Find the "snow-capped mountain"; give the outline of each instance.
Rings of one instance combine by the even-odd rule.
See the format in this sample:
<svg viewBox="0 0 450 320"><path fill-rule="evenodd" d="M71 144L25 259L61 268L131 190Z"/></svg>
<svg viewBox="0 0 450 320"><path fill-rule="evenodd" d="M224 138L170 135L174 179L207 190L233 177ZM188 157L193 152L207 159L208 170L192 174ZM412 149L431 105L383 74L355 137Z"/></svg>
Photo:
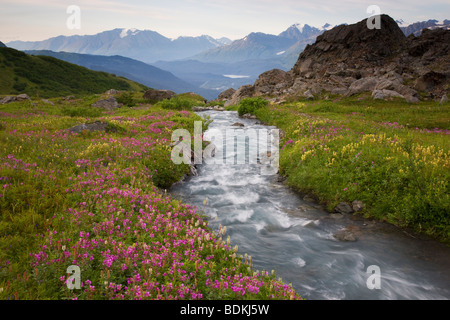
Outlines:
<svg viewBox="0 0 450 320"><path fill-rule="evenodd" d="M60 36L42 41L29 42L17 41L9 42L8 46L20 50L49 50L57 52L61 51L86 54L103 55L111 56L114 55L119 55L143 61L149 63L159 60L173 60L186 58L207 50L231 43L231 40L226 38L216 39L205 35L197 37L180 37L176 39L170 39L154 31L133 29L116 29L93 35L77 36Z"/></svg>
<svg viewBox="0 0 450 320"><path fill-rule="evenodd" d="M325 24L322 28L313 27L307 24L298 24L293 25L278 35L269 34L257 32L252 33L241 39L224 46L220 46L201 53L192 58L203 62L224 63L233 63L248 60L281 58L285 57L287 53L294 54L295 58L291 59L295 62L301 52L307 44L311 44L316 40L317 36L333 27L329 24Z"/></svg>
<svg viewBox="0 0 450 320"><path fill-rule="evenodd" d="M325 31L329 30L333 28L333 26L327 23L323 27L319 28L311 26L307 24L302 24L298 23L291 26L285 31L279 34L280 37L283 37L297 40L298 41L306 41L310 42L312 40L314 42L318 35L319 35Z"/></svg>
<svg viewBox="0 0 450 320"><path fill-rule="evenodd" d="M422 32L423 29L431 29L442 28L448 30L450 30L450 20L447 19L439 21L439 20L432 19L425 21L418 22L412 23L408 23L404 21L401 19L395 21L397 22L397 23L406 36L408 36L412 34L415 36L419 36Z"/></svg>

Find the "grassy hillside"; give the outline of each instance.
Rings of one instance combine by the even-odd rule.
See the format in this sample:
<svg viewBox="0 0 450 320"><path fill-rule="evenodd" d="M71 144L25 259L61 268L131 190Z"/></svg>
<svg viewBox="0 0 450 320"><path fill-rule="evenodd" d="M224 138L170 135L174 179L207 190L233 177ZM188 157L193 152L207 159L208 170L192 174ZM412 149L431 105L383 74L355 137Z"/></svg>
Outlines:
<svg viewBox="0 0 450 320"><path fill-rule="evenodd" d="M171 90L177 93L190 92L196 92L203 95L209 99L213 99L217 98L218 92L215 90L209 90L201 88L199 86L188 83L169 72L143 62L120 56L104 56L63 52L55 52L47 50L40 50L36 51L33 50L24 52L37 56L49 56L93 70L106 72L118 75L145 85L155 89L160 89Z"/></svg>
<svg viewBox="0 0 450 320"><path fill-rule="evenodd" d="M101 93L110 89L140 91L145 90L146 86L121 77L117 77L113 75L103 72L97 72L47 56L31 56L19 51L9 48L0 48L0 95L26 93L31 96L37 96L46 98L60 96L78 94L90 94Z"/></svg>

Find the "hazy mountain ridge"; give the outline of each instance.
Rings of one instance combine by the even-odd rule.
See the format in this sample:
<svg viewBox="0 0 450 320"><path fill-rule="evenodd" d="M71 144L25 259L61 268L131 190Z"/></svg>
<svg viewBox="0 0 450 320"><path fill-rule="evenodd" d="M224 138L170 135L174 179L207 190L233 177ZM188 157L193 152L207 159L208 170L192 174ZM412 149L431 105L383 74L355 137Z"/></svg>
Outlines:
<svg viewBox="0 0 450 320"><path fill-rule="evenodd" d="M201 52L231 42L227 38L215 39L209 36L191 37L182 37L172 40L154 31L146 30L143 31L135 29L116 29L92 35L59 36L42 41L13 41L8 43L9 46L19 50L48 50L56 52L69 52L85 54L102 55L108 56L119 55L142 61L148 63L163 59L174 60L187 58Z"/></svg>
<svg viewBox="0 0 450 320"><path fill-rule="evenodd" d="M418 22L410 24L405 23L403 20L396 20L400 28L406 36L408 36L412 34L415 36L420 36L422 32L423 29L431 29L431 30L439 28L450 30L450 20L446 19L442 21L431 19L430 20Z"/></svg>
<svg viewBox="0 0 450 320"><path fill-rule="evenodd" d="M98 71L102 71L118 75L143 84L154 89L164 89L171 90L177 93L192 92L197 92L206 98L210 99L214 99L216 95L215 91L198 88L199 87L182 80L169 72L137 60L120 56L105 56L81 54L64 52L55 52L47 50L30 50L25 52L32 55L40 55L49 56L93 70Z"/></svg>

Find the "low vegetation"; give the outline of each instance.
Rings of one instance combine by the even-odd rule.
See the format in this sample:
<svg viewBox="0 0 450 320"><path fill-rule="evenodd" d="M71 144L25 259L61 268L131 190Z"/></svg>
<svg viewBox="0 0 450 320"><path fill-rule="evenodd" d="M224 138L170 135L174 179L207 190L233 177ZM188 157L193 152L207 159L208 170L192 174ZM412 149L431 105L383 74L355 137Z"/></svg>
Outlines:
<svg viewBox="0 0 450 320"><path fill-rule="evenodd" d="M264 99L260 98L244 98L240 103L238 109L238 113L241 117L242 116L246 114L253 114L259 109L264 107L268 105L268 101Z"/></svg>
<svg viewBox="0 0 450 320"><path fill-rule="evenodd" d="M205 106L205 99L198 95L190 94L181 94L175 96L169 100L163 100L157 103L156 106L166 110L186 110L191 111L194 106Z"/></svg>
<svg viewBox="0 0 450 320"><path fill-rule="evenodd" d="M138 104L134 108L123 107L113 111L100 111L89 106L99 96L86 96L71 100L51 99L54 105L39 100L15 102L0 107L0 299L190 299L299 299L292 287L276 279L276 273L252 270L252 257L239 255L238 248L227 242L225 227L215 231L208 228L208 221L197 208L182 203L168 196L164 190L189 172L189 165L176 166L170 161L171 147L171 133L178 128L193 130L193 122L202 119L194 113L182 110L166 110L159 104L153 106ZM106 122L113 131L70 133L66 130L81 123L91 123L97 121ZM70 290L67 286L68 275L67 270L72 264L81 268L81 289Z"/></svg>
<svg viewBox="0 0 450 320"><path fill-rule="evenodd" d="M444 242L450 243L450 142L450 105L433 102L424 102L412 105L401 101L376 101L362 96L354 99L340 99L325 101L291 102L257 109L255 113L259 119L269 124L277 126L286 133L281 144L280 167L281 174L287 177L287 184L296 190L313 195L331 210L340 202L362 201L366 206L362 213L366 216L387 221L398 226L411 228L420 233L432 236Z"/></svg>

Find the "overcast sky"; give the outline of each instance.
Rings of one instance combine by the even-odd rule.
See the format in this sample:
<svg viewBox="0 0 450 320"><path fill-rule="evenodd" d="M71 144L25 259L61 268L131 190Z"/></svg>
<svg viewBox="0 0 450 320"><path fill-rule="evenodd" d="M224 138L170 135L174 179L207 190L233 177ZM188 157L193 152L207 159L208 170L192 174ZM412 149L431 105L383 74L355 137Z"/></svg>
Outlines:
<svg viewBox="0 0 450 320"><path fill-rule="evenodd" d="M439 20L450 19L450 0L366 1L349 0L341 1L319 0L171 0L158 1L132 0L127 1L103 0L0 0L0 41L7 42L14 40L42 40L59 35L94 34L116 28L133 28L156 31L167 37L174 38L181 36L195 36L207 34L217 38L227 37L233 40L239 39L252 32L263 32L277 35L296 22L319 27L327 23L334 25L345 23L354 23L371 16L366 12L369 5L378 5L382 12L388 14L395 19L402 19L408 22L414 22L435 19ZM67 9L71 4L80 7L80 29L69 29L66 24L71 14L67 14Z"/></svg>

